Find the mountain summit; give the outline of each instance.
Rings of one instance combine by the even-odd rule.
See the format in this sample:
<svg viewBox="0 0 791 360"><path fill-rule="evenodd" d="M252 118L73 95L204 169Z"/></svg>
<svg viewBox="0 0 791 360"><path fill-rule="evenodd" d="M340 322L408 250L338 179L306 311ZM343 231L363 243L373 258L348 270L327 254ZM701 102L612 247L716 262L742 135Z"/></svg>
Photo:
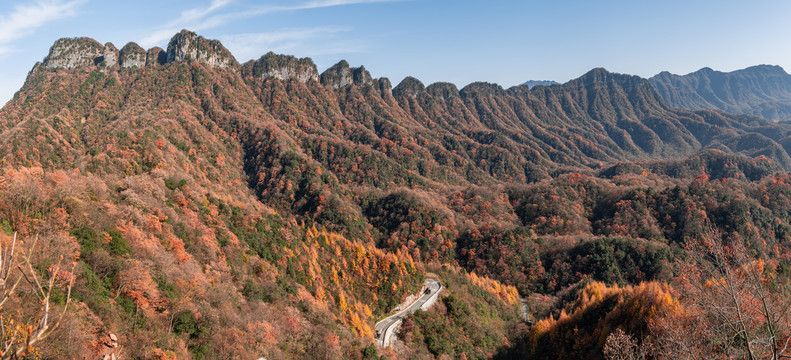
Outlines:
<svg viewBox="0 0 791 360"><path fill-rule="evenodd" d="M240 66L233 56L218 40L208 40L191 31L183 30L171 39L166 52L161 53L161 49L155 48L146 52L140 46L133 42L126 44L120 52L112 43L102 44L90 38L65 38L57 40L50 49L49 55L43 61L44 66L50 68L62 68L69 69L94 65L99 67L112 68L116 66L127 67L142 67L147 64L157 63L162 64L176 61L189 60L196 60L213 67L228 68L234 68Z"/></svg>
<svg viewBox="0 0 791 360"><path fill-rule="evenodd" d="M217 40L208 40L191 31L183 30L172 38L168 45L166 61L169 62L193 59L201 62L213 67L228 68L237 68L239 64L230 52Z"/></svg>

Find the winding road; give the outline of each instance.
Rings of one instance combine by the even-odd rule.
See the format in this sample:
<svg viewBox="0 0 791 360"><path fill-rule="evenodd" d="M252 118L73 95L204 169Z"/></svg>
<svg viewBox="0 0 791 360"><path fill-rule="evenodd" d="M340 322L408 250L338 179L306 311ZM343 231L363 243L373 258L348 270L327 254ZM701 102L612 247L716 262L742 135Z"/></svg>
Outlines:
<svg viewBox="0 0 791 360"><path fill-rule="evenodd" d="M375 326L377 344L384 347L391 345L393 341L393 334L398 326L404 318L422 308L427 302L431 302L429 306L435 301L442 287L438 280L426 279L425 286L421 295L418 299L404 309L378 322Z"/></svg>

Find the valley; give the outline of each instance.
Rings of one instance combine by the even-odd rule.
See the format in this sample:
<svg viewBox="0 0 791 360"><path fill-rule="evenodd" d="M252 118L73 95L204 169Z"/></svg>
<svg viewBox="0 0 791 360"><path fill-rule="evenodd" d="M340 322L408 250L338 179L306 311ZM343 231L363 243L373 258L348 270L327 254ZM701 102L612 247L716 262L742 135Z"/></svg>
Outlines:
<svg viewBox="0 0 791 360"><path fill-rule="evenodd" d="M616 328L630 341L655 346L653 353L676 354L680 342L694 351L740 353L745 347L717 342L731 336L697 299L710 297L728 309L727 296L706 287L727 268L751 304L759 296L776 309L784 307L789 281L788 262L791 237L791 124L758 117L755 102L746 115L699 108L662 89L657 81L596 68L564 84L505 87L479 81L460 88L444 81L426 85L412 76L396 84L342 60L321 73L311 59L270 53L241 64L221 42L184 30L174 35L165 49L129 43L120 48L88 38L63 38L54 43L47 57L32 68L24 85L0 111L0 206L3 244L15 235L45 244L33 259L40 275L60 257L73 262L74 270L52 282L61 296L50 300L55 308L73 304L69 315L40 350L45 358L96 356L107 333L116 334L127 358L492 358L601 358ZM786 327L766 336L765 319L785 319L786 313L751 308L741 336L765 345L782 339ZM421 295L409 307L385 318L392 309L415 293ZM13 304L35 299L38 293L23 290ZM36 308L26 308L19 321L35 319ZM704 255L721 253L718 264Z"/></svg>

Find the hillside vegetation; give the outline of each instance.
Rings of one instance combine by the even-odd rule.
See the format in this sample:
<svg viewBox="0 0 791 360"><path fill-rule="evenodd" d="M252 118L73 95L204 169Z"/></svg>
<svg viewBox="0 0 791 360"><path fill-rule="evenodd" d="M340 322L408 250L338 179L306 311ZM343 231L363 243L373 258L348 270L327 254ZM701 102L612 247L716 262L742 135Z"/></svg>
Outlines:
<svg viewBox="0 0 791 360"><path fill-rule="evenodd" d="M713 111L687 111L668 106L647 80L597 69L565 84L504 89L495 84L473 83L459 90L451 83L424 84L410 77L395 86L343 61L319 74L311 60L270 53L242 65L220 44L183 30L163 49L144 50L132 43L120 49L85 38L59 40L0 114L0 212L4 233L41 241L39 267L62 255L75 261L74 311L41 350L42 358L91 357L101 351L103 335L115 332L128 358L294 358L453 357L460 358L577 356L600 359L609 334L619 328L641 343L660 343L659 320L692 308L676 280L690 245L717 229L720 243L745 243L754 258L769 259L765 267L780 279L787 275L787 247L791 232L791 161L787 149L791 126ZM422 285L427 270L438 274L446 289L436 307L405 321L396 348L378 349L373 345L373 324ZM524 297L539 325L528 329L519 316L519 296ZM585 333L569 343L571 330Z"/></svg>

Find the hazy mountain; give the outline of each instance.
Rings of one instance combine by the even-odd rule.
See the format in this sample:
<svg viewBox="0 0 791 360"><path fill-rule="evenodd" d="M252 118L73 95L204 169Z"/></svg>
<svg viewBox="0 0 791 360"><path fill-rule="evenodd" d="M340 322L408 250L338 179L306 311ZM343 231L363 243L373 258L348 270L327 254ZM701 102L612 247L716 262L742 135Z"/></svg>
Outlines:
<svg viewBox="0 0 791 360"><path fill-rule="evenodd" d="M670 105L691 110L717 109L736 114L746 114L761 117L772 120L791 120L791 76L778 66L760 65L726 73L704 68L684 76L663 72L649 79L663 99Z"/></svg>
<svg viewBox="0 0 791 360"><path fill-rule="evenodd" d="M557 82L550 80L530 80L521 84L521 85L528 86L528 88L532 88L539 85L544 86L548 86L556 84L558 84Z"/></svg>

